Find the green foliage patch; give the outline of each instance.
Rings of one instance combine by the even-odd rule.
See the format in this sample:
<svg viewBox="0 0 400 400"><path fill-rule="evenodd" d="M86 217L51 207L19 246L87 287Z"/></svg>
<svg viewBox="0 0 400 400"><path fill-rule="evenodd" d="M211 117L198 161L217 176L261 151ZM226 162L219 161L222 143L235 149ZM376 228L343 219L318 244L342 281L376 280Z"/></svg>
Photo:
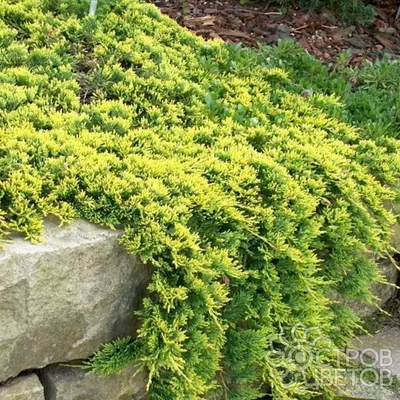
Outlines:
<svg viewBox="0 0 400 400"><path fill-rule="evenodd" d="M398 115L375 113L372 109L358 110L364 92L352 89L344 72L337 73L322 94L325 68L293 48L290 55L279 56L286 45L256 52L196 37L162 15L154 7L129 0L101 4L95 19L87 18L87 3L57 0L0 0L0 232L18 231L30 239L38 241L45 215L52 214L67 222L79 217L112 228L123 227L122 246L155 267L148 295L139 314L141 326L134 341L127 337L107 346L89 362L93 371L104 374L120 371L128 362L137 362L149 371L149 393L153 399L260 399L267 384L276 399L311 398L310 388L296 378L299 366L270 347L284 327L318 327L337 347L345 344L359 320L347 309L329 299L335 290L346 297L373 303L368 285L380 279L376 265L365 253L385 254L394 217L384 207L384 202L395 197L393 188L399 181ZM325 353L324 359L312 357L313 362L303 371L308 379L315 380L322 363L337 355L334 350ZM325 347L324 343L304 343L304 350L313 355ZM301 96L308 80L316 92L310 97ZM374 100L377 106L385 101L385 87ZM319 80L307 76L307 69L318 71ZM339 91L343 101L333 94Z"/></svg>

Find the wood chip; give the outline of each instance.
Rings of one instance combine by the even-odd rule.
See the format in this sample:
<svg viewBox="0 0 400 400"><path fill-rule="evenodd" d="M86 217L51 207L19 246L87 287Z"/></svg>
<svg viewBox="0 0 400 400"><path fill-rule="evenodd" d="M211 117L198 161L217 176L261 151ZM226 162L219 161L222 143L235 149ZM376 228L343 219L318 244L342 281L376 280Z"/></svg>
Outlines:
<svg viewBox="0 0 400 400"><path fill-rule="evenodd" d="M293 29L292 30L296 32L299 31L300 31L308 27L310 24L306 24L297 28Z"/></svg>
<svg viewBox="0 0 400 400"><path fill-rule="evenodd" d="M392 42L387 38L381 35L377 34L376 33L375 38L379 43L385 47L390 49L393 48L393 42Z"/></svg>
<svg viewBox="0 0 400 400"><path fill-rule="evenodd" d="M191 22L196 24L200 24L206 26L211 26L215 24L215 20L216 18L215 16L207 15L206 16L198 17L185 17L184 20L190 23Z"/></svg>
<svg viewBox="0 0 400 400"><path fill-rule="evenodd" d="M217 35L230 36L251 40L253 40L255 39L248 34L244 32L237 30L222 29L218 29L217 33L219 34Z"/></svg>

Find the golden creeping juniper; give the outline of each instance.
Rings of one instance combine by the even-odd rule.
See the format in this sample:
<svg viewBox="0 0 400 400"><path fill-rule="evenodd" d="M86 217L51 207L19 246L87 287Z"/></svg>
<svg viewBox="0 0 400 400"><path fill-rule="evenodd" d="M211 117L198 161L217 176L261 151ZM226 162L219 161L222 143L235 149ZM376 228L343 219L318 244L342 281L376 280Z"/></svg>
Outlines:
<svg viewBox="0 0 400 400"><path fill-rule="evenodd" d="M387 248L393 216L384 207L384 201L395 197L392 189L399 177L398 141L394 138L375 138L341 119L343 106L337 97L315 93L305 98L284 68L267 66L253 51L199 39L162 15L152 6L131 0L100 1L95 18L87 16L88 4L80 1L0 0L0 232L17 231L37 241L46 215L54 214L66 222L79 217L109 227L123 226L125 232L120 244L154 266L153 278L139 315L141 326L135 340L128 338L107 345L88 362L94 373L113 373L135 359L149 372L149 393L153 399L255 399L261 397L267 383L276 399L309 398L312 394L306 381L298 380L299 371L310 381L315 380L322 365L337 357L335 347L304 369L270 348L283 327L317 327L336 347L344 345L359 321L348 309L329 300L331 290L351 298L373 302L367 286L380 278L375 263L365 256L366 249L382 255ZM315 355L325 345L306 342L305 351Z"/></svg>

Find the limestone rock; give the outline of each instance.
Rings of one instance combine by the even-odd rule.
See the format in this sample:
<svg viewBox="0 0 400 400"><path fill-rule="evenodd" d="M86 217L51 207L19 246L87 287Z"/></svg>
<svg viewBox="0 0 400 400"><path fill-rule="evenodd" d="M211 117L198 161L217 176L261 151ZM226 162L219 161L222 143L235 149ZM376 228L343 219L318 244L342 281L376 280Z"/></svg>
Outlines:
<svg viewBox="0 0 400 400"><path fill-rule="evenodd" d="M384 203L387 210L391 210L397 219L397 222L393 225L392 230L392 234L391 241L390 243L393 248L400 252L400 204L396 202L392 201L388 201Z"/></svg>
<svg viewBox="0 0 400 400"><path fill-rule="evenodd" d="M356 368L359 372L357 378L345 386L339 398L341 399L378 400L396 400L400 399L400 389L398 384L400 377L400 329L396 327L389 327L387 326L373 336L362 336L353 341L352 349L347 350L352 360L358 363Z"/></svg>
<svg viewBox="0 0 400 400"><path fill-rule="evenodd" d="M55 366L51 366L43 370L42 375L42 379L44 383L45 389L46 400L144 400L146 397L146 377L144 371L135 375L138 366L132 365L126 368L122 373L105 377L85 373L84 371L77 369Z"/></svg>
<svg viewBox="0 0 400 400"><path fill-rule="evenodd" d="M376 385L358 385L356 386L348 387L339 394L338 395L337 399L344 400L399 400L400 398L399 394L395 388L387 387Z"/></svg>
<svg viewBox="0 0 400 400"><path fill-rule="evenodd" d="M397 223L393 226L392 231L392 233L391 246L400 252L400 224L398 223Z"/></svg>
<svg viewBox="0 0 400 400"><path fill-rule="evenodd" d="M83 221L77 221L66 227L61 228L53 222L45 221L44 242L36 245L15 237L0 253L0 382L31 368L41 368L53 363L85 358L97 351L101 345L118 337L132 335L134 320L133 311L138 308L142 293L150 278L150 268L141 264L137 258L127 254L117 242L121 232L101 228Z"/></svg>
<svg viewBox="0 0 400 400"><path fill-rule="evenodd" d="M367 359L371 359L371 365L379 370L384 368L389 370L392 377L393 377L400 381L400 329L396 327L385 327L379 332L371 336L363 336L359 338L353 343L354 347L360 351L363 351L363 358Z"/></svg>
<svg viewBox="0 0 400 400"><path fill-rule="evenodd" d="M390 285L386 284L372 284L371 290L374 295L380 299L379 304L380 308L390 299L394 296L396 289L393 285L397 283L398 272L390 260L380 260L378 262L380 271ZM344 299L337 293L329 295L332 299L348 306L353 310L355 314L362 318L367 318L379 310L374 306L359 302L354 300Z"/></svg>
<svg viewBox="0 0 400 400"><path fill-rule="evenodd" d="M400 252L400 224L398 221L392 228L392 234L390 244L397 252Z"/></svg>
<svg viewBox="0 0 400 400"><path fill-rule="evenodd" d="M4 383L0 385L0 400L45 400L43 387L37 375L33 374L26 375L11 379Z"/></svg>

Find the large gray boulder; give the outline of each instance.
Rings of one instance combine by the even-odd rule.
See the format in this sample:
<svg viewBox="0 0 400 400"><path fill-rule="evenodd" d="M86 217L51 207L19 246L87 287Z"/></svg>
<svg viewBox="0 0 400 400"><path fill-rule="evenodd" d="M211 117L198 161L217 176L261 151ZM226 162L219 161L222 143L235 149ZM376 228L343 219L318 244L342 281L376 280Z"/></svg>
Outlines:
<svg viewBox="0 0 400 400"><path fill-rule="evenodd" d="M396 223L393 225L392 230L391 242L390 243L393 248L399 252L400 252L400 204L397 202L393 201L389 201L385 203L385 205L386 209L391 210L395 216L396 218Z"/></svg>
<svg viewBox="0 0 400 400"><path fill-rule="evenodd" d="M121 232L101 228L83 221L77 221L68 226L60 228L55 222L45 221L44 242L36 245L19 238L14 238L0 253L0 383L24 370L34 368L41 368L53 363L86 358L99 349L101 345L116 338L133 334L134 322L133 312L138 308L142 297L142 293L150 278L151 271L135 257L127 254L117 241Z"/></svg>
<svg viewBox="0 0 400 400"><path fill-rule="evenodd" d="M358 385L346 387L338 393L337 400L399 400L400 396L396 387L388 387L377 385L366 385L356 384Z"/></svg>
<svg viewBox="0 0 400 400"><path fill-rule="evenodd" d="M37 375L32 373L27 375L11 379L4 383L0 385L0 400L45 400L43 387Z"/></svg>
<svg viewBox="0 0 400 400"><path fill-rule="evenodd" d="M383 307L395 294L399 275L398 271L391 260L387 259L377 260L381 274L386 278L387 284L378 283L371 285L371 291L379 300L377 304L378 306ZM370 305L346 298L342 297L339 293L335 292L328 295L333 300L346 305L351 308L354 313L361 318L367 319L377 312L378 308L374 305ZM399 221L400 215L400 204L394 201L387 201L385 204L385 208L393 213L397 219L396 223L392 227L392 232L390 244L394 252L400 253L400 225ZM370 253L366 257L373 257Z"/></svg>
<svg viewBox="0 0 400 400"><path fill-rule="evenodd" d="M390 245L398 252L400 252L400 223L396 223L392 228L392 235Z"/></svg>
<svg viewBox="0 0 400 400"><path fill-rule="evenodd" d="M352 379L348 379L346 384L340 392L339 399L376 400L400 400L400 389L399 385L400 377L400 328L387 326L372 336L362 336L354 340L352 345L347 351L350 360L357 363L350 367L358 373L352 375Z"/></svg>
<svg viewBox="0 0 400 400"><path fill-rule="evenodd" d="M45 389L46 400L141 400L146 398L146 375L142 370L137 374L138 367L135 365L130 365L120 374L103 377L97 375L87 374L82 370L56 366L50 366L42 371L41 378L44 383Z"/></svg>
<svg viewBox="0 0 400 400"><path fill-rule="evenodd" d="M374 367L379 370L385 369L389 371L391 376L400 382L400 327L386 326L383 329L371 336L362 336L353 341L353 347L359 351L360 356L362 355L363 360L367 360L367 365L370 359L371 360L370 364Z"/></svg>
<svg viewBox="0 0 400 400"><path fill-rule="evenodd" d="M398 275L398 271L391 261L387 259L378 260L379 270L386 279L387 283L376 283L371 286L371 291L379 300L377 306L383 307L385 303L393 297L396 292L396 286ZM346 305L353 310L354 313L361 318L366 319L370 317L379 310L375 305L369 305L355 300L351 300L343 297L337 293L331 293L330 298L342 304Z"/></svg>

